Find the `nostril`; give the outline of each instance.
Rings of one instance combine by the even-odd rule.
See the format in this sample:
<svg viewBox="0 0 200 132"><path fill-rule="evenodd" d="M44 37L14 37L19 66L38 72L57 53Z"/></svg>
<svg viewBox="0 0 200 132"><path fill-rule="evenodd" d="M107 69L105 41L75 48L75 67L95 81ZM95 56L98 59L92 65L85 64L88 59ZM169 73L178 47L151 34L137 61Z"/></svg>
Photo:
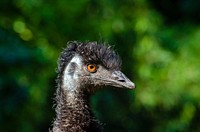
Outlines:
<svg viewBox="0 0 200 132"><path fill-rule="evenodd" d="M125 79L120 77L117 79L117 80L121 82L125 82Z"/></svg>
<svg viewBox="0 0 200 132"><path fill-rule="evenodd" d="M120 82L125 82L126 81L122 73L118 71L114 71L116 72L113 72L113 75L114 79Z"/></svg>

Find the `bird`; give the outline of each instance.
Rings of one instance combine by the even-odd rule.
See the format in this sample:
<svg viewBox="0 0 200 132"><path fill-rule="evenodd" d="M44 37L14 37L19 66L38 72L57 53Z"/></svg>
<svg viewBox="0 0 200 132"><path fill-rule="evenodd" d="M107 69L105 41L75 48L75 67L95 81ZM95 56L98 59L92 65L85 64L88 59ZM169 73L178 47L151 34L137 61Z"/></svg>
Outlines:
<svg viewBox="0 0 200 132"><path fill-rule="evenodd" d="M112 47L105 43L94 41L90 42L68 41L66 48L64 48L59 57L57 63L58 64L57 71L58 76L56 80L57 84L55 102L56 102L55 107L56 116L53 122L53 127L51 131L56 132L103 132L103 126L101 122L96 119L92 111L89 103L89 99L94 92L98 89L104 86L125 87L123 88L135 89L135 84L126 77L121 71L121 60L118 54L116 54Z"/></svg>

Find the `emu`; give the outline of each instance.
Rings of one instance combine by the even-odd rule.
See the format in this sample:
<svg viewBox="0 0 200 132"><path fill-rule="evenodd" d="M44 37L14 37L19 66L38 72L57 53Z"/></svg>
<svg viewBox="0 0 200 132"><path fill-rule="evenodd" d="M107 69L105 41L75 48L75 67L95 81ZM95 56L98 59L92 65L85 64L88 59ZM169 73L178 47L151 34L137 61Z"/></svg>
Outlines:
<svg viewBox="0 0 200 132"><path fill-rule="evenodd" d="M87 42L83 43L75 41L71 41L66 45L68 45L63 51L60 56L58 60L58 68L57 70L58 74L57 78L56 103L56 118L53 124L53 132L102 132L102 124L94 117L89 104L89 98L93 92L97 89L102 86L107 85L118 87L125 87L131 89L135 89L135 84L128 79L120 70L121 65L121 61L118 55L113 51L111 47L104 44L99 44L96 42Z"/></svg>

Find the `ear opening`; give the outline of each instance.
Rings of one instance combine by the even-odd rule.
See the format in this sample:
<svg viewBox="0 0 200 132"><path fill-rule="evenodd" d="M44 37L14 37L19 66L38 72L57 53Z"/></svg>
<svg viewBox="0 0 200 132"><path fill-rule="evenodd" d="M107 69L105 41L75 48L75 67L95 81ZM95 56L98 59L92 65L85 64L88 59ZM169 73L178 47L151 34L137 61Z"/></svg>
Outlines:
<svg viewBox="0 0 200 132"><path fill-rule="evenodd" d="M74 62L70 62L68 65L68 69L67 70L69 74L73 75L77 66L78 65Z"/></svg>

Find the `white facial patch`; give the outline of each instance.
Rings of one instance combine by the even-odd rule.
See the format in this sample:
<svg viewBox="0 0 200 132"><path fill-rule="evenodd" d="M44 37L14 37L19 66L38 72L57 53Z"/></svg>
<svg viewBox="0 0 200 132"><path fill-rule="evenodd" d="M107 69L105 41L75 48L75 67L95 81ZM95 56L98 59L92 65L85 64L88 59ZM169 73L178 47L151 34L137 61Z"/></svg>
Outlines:
<svg viewBox="0 0 200 132"><path fill-rule="evenodd" d="M63 85L64 89L65 89L70 92L73 92L77 87L79 79L79 74L81 74L82 65L83 63L82 64L82 59L79 55L75 55L68 64L64 71L63 80ZM74 65L71 64L74 63ZM72 69L74 70L71 70Z"/></svg>

